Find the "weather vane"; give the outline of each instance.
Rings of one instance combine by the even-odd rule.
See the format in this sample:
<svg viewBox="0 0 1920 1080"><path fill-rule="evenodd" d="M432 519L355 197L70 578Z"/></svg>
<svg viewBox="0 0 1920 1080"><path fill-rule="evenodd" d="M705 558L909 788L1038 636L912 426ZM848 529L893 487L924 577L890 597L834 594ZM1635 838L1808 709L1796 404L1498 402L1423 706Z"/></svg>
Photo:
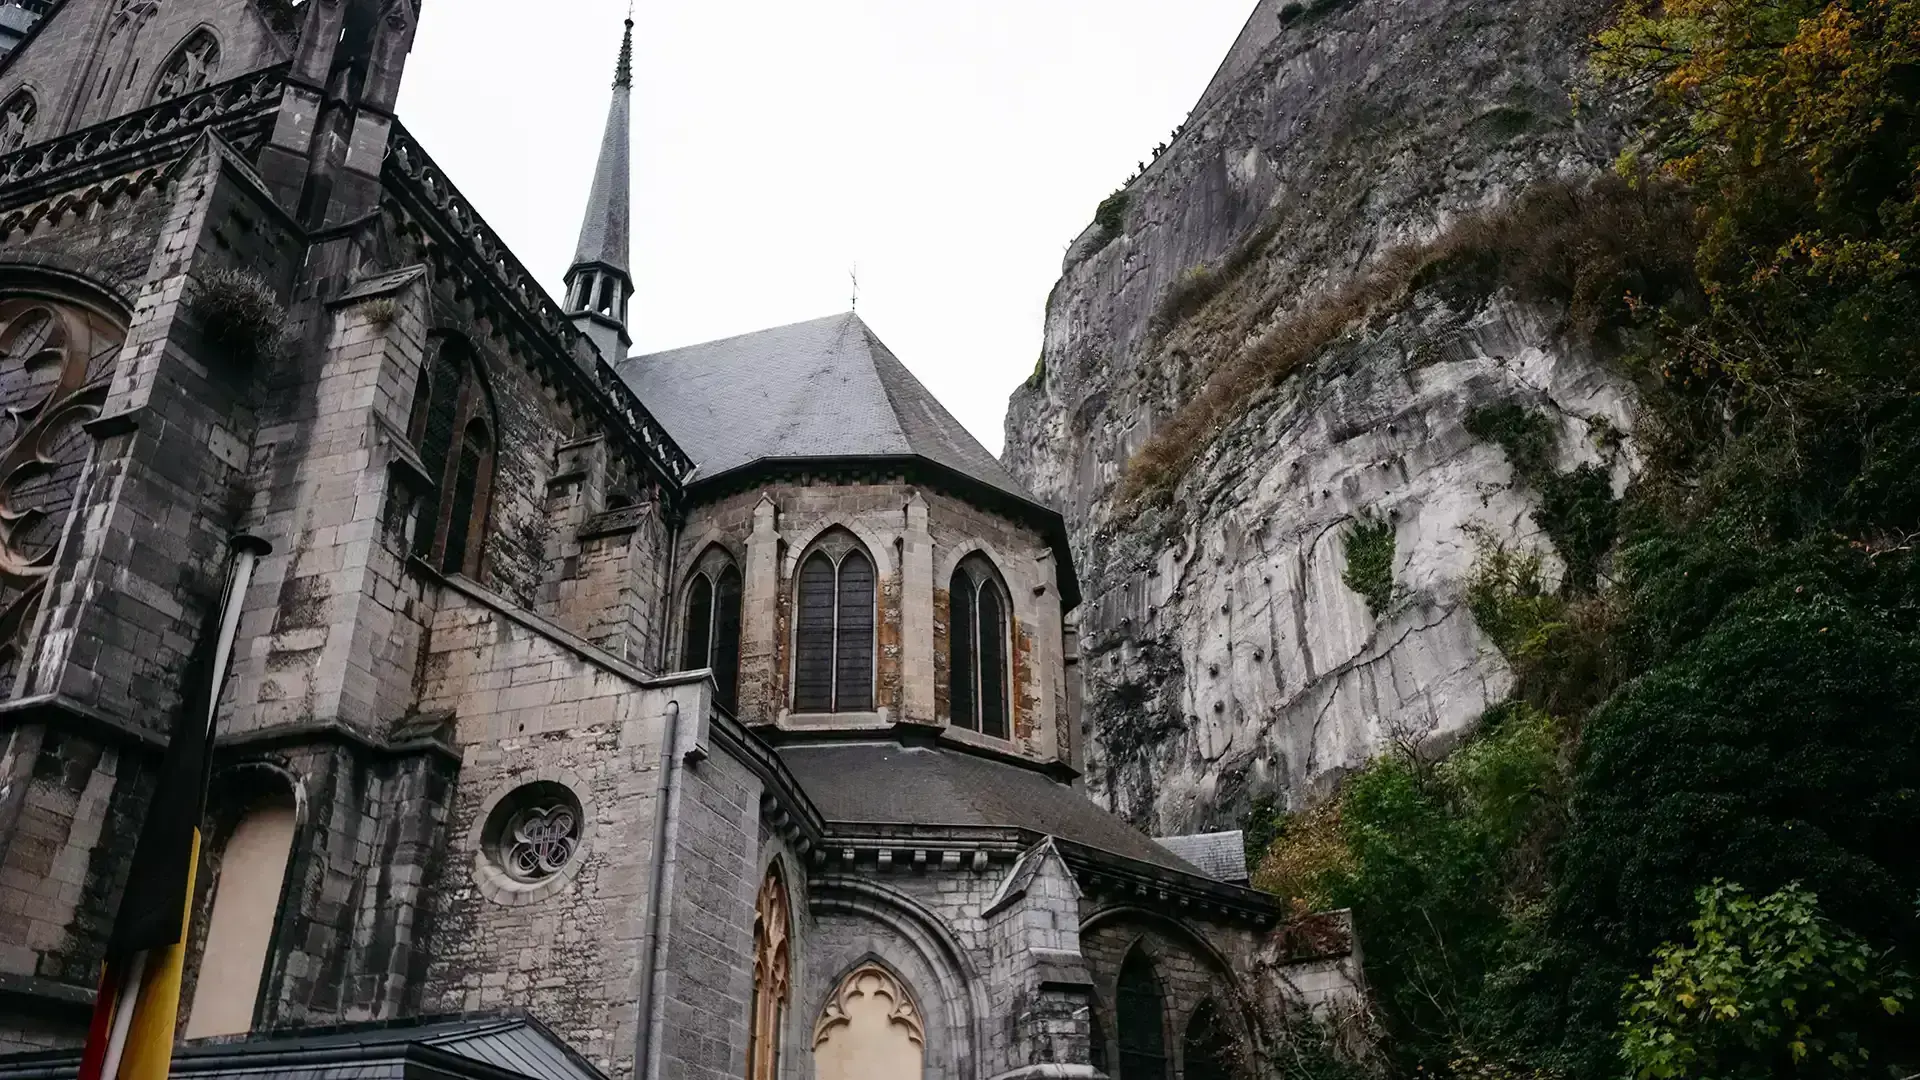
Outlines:
<svg viewBox="0 0 1920 1080"><path fill-rule="evenodd" d="M859 283L857 275L857 262L850 269L849 274L852 285L852 298L851 302L853 311L857 312L859 297Z"/></svg>

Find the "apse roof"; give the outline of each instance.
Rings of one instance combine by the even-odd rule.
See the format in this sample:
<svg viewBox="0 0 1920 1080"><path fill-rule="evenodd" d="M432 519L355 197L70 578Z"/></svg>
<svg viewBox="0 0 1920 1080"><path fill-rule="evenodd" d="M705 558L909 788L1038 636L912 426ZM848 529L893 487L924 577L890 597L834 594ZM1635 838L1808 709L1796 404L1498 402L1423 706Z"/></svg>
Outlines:
<svg viewBox="0 0 1920 1080"><path fill-rule="evenodd" d="M702 480L767 461L782 460L919 457L1027 502L1034 498L925 388L856 314L848 313L626 360L618 369L644 403L699 465Z"/></svg>
<svg viewBox="0 0 1920 1080"><path fill-rule="evenodd" d="M961 750L904 745L888 741L797 743L781 746L777 752L824 817L831 823L961 827L993 826L1025 829L1185 874L1199 874L1198 869L1088 799L1085 794L1034 769Z"/></svg>

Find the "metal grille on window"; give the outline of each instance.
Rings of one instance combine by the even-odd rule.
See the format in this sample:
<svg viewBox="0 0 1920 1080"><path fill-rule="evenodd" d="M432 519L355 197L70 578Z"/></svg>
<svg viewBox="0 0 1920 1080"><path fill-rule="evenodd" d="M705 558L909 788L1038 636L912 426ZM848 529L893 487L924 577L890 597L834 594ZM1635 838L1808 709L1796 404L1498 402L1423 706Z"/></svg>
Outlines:
<svg viewBox="0 0 1920 1080"><path fill-rule="evenodd" d="M571 860L579 842L580 822L578 812L572 805L556 801L529 805L519 810L509 819L502 836L501 862L511 877L524 882L538 882L559 873Z"/></svg>
<svg viewBox="0 0 1920 1080"><path fill-rule="evenodd" d="M796 602L793 709L798 712L826 713L871 711L874 707L874 637L877 582L874 563L846 537L837 537L803 561ZM830 548L838 548L838 559Z"/></svg>
<svg viewBox="0 0 1920 1080"><path fill-rule="evenodd" d="M951 577L949 592L949 705L952 724L1003 739L1010 737L1008 620L1005 593L991 564L978 554L963 561Z"/></svg>
<svg viewBox="0 0 1920 1080"><path fill-rule="evenodd" d="M1165 1040L1163 1000L1158 979L1149 957L1136 948L1122 965L1117 988L1117 1020L1120 1066L1117 1080L1166 1080L1168 1068Z"/></svg>

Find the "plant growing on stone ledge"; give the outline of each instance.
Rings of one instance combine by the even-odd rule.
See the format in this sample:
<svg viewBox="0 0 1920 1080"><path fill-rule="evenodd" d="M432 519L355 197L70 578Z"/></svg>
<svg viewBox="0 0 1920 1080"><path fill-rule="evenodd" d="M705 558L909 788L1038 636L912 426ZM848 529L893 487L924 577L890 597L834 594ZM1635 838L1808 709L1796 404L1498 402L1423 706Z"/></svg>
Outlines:
<svg viewBox="0 0 1920 1080"><path fill-rule="evenodd" d="M400 312L399 304L392 297L383 297L367 301L359 306L360 313L371 325L383 330L392 326L398 319Z"/></svg>
<svg viewBox="0 0 1920 1080"><path fill-rule="evenodd" d="M287 334L287 315L273 287L260 275L246 270L216 270L200 276L189 297L189 309L200 324L208 342L239 360L254 363L276 359L284 347Z"/></svg>
<svg viewBox="0 0 1920 1080"><path fill-rule="evenodd" d="M1097 209L1094 221L1102 233L1102 246L1124 233L1128 213L1131 207L1131 194L1124 189L1118 190L1101 202Z"/></svg>
<svg viewBox="0 0 1920 1080"><path fill-rule="evenodd" d="M1345 536L1346 569L1344 575L1345 583L1365 599L1372 614L1377 618L1385 614L1391 604L1394 593L1394 563L1396 555L1396 540L1395 529L1391 521L1363 519L1351 525Z"/></svg>

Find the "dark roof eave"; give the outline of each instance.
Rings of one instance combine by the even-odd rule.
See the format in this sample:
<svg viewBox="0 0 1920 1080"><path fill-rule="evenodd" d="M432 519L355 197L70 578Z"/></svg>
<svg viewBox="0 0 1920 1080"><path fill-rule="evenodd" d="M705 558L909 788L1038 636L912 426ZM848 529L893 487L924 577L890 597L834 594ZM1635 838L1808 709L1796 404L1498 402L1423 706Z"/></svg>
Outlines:
<svg viewBox="0 0 1920 1080"><path fill-rule="evenodd" d="M925 471L955 493L990 506L994 504L1015 508L1014 515L1035 525L1042 532L1058 564L1057 580L1060 588L1063 613L1072 612L1083 600L1063 515L1036 500L979 479L953 467L919 454L875 454L800 457L760 458L710 475L696 473L685 488L690 503L699 501L710 493L748 486L756 478L800 473L869 470L878 465L902 466Z"/></svg>

